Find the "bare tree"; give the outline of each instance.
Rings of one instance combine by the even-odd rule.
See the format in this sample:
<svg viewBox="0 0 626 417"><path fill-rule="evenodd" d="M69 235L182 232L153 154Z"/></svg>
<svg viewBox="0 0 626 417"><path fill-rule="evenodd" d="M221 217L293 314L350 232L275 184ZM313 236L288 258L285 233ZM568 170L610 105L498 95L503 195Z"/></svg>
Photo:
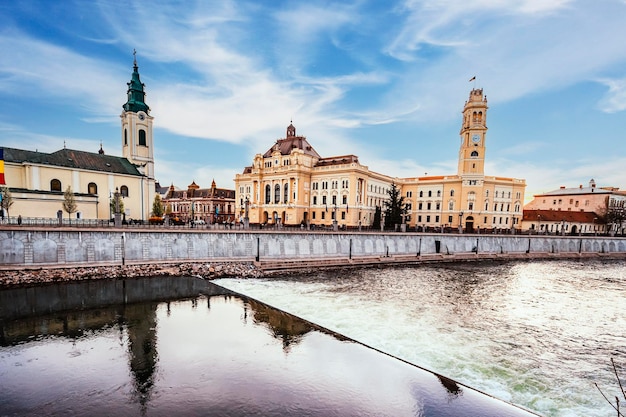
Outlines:
<svg viewBox="0 0 626 417"><path fill-rule="evenodd" d="M615 396L615 404L613 404L595 382L594 384L608 403L612 406L617 413L616 416L619 417L626 417L623 412L620 411L620 400L619 396ZM611 363L622 395L625 401L626 399L626 392L619 377L615 363L612 357L611 359Z"/></svg>
<svg viewBox="0 0 626 417"><path fill-rule="evenodd" d="M77 211L77 204L74 195L70 186L69 185L64 193L63 209L68 213L68 218L71 222L71 214Z"/></svg>
<svg viewBox="0 0 626 417"><path fill-rule="evenodd" d="M7 214L7 219L9 216L9 210L12 205L13 205L14 201L11 193L9 188L5 186L0 188L0 208L6 210Z"/></svg>

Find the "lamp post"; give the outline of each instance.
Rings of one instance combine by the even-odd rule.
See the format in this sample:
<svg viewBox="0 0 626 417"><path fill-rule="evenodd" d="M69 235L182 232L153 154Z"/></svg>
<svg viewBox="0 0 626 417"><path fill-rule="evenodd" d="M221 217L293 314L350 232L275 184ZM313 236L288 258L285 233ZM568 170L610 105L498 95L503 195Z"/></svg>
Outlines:
<svg viewBox="0 0 626 417"><path fill-rule="evenodd" d="M249 204L250 202L248 197L246 197L244 204L245 207L244 212L244 228L247 229L249 228Z"/></svg>
<svg viewBox="0 0 626 417"><path fill-rule="evenodd" d="M338 226L337 217L336 212L337 214L337 208L336 204L334 204L333 211L333 222L332 220L333 227L333 231L337 232L338 230Z"/></svg>
<svg viewBox="0 0 626 417"><path fill-rule="evenodd" d="M537 231L538 235L541 231L541 216L539 213L537 216L538 220Z"/></svg>
<svg viewBox="0 0 626 417"><path fill-rule="evenodd" d="M463 232L463 227L462 222L464 214L462 210L459 214L459 233L462 234Z"/></svg>

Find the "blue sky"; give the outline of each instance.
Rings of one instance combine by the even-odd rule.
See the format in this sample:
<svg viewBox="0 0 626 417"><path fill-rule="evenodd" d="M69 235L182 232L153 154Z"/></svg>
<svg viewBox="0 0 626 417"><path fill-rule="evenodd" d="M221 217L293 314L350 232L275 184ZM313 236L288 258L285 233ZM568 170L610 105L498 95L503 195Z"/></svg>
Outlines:
<svg viewBox="0 0 626 417"><path fill-rule="evenodd" d="M132 70L134 48L155 124L155 171L160 184L184 187L193 181L207 187L214 178L220 187L233 187L233 176L283 136L290 120L322 156L356 154L372 170L397 177L456 174L462 107L472 88L483 88L489 100L486 174L527 179L527 195L585 184L593 177L600 186L626 187L626 0L483 0L225 1L23 1L0 3L0 146L51 152L66 147L97 152L101 143L108 154L121 155L120 116Z"/></svg>

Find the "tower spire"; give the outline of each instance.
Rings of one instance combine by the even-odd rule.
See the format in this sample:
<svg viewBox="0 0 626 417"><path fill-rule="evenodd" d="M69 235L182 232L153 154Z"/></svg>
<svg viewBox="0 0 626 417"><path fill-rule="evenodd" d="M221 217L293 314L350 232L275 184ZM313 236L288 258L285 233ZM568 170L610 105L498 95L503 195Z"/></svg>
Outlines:
<svg viewBox="0 0 626 417"><path fill-rule="evenodd" d="M134 48L133 53L133 72L131 77L131 81L127 83L128 87L127 94L127 102L123 105L124 111L136 112L143 111L147 113L150 111L149 107L145 102L145 95L144 88L145 86L140 79L136 57L136 51Z"/></svg>

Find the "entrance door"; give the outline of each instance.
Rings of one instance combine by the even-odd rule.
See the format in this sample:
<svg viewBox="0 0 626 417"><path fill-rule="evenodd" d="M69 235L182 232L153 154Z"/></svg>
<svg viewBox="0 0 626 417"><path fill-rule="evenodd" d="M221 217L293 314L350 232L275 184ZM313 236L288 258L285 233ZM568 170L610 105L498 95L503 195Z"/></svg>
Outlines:
<svg viewBox="0 0 626 417"><path fill-rule="evenodd" d="M474 231L474 221L473 216L469 216L466 218L466 222L465 226L466 232L471 233L475 232Z"/></svg>

